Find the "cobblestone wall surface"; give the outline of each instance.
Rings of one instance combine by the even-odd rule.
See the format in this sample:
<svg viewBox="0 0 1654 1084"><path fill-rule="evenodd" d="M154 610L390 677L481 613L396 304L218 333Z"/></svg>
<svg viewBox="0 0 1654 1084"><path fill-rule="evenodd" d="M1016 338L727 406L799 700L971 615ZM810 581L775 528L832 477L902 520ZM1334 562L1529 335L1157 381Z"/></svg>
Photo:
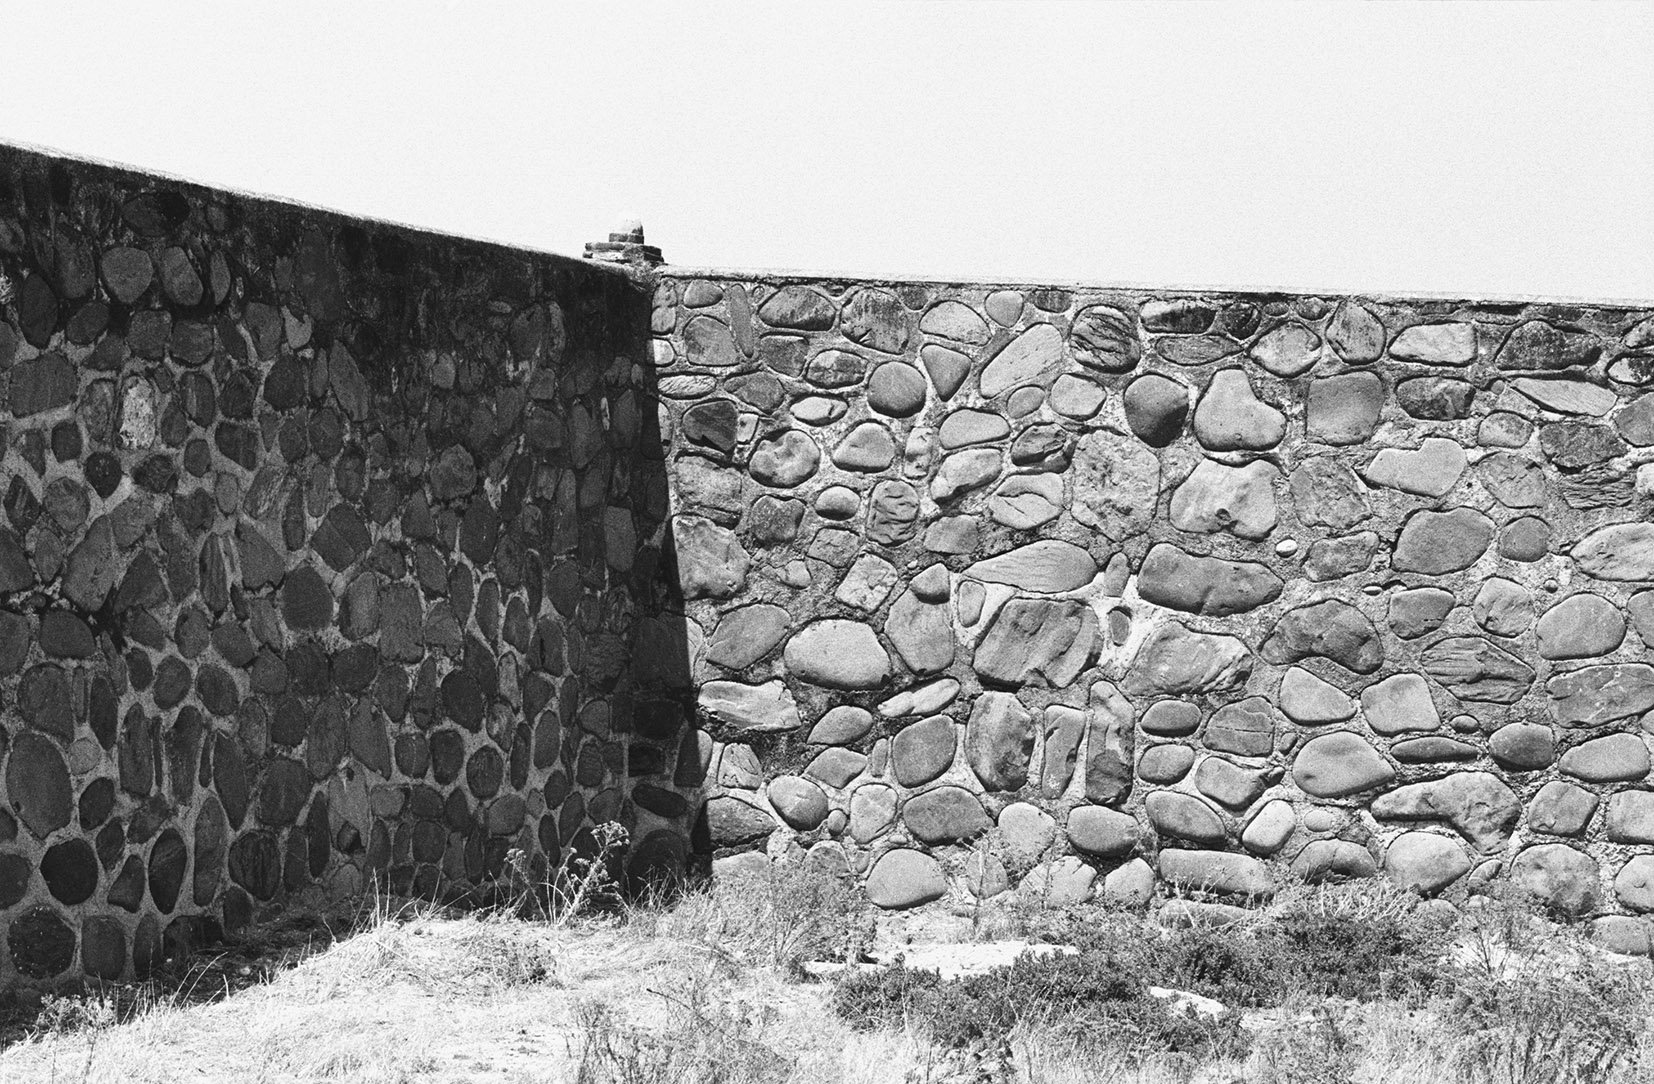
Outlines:
<svg viewBox="0 0 1654 1084"><path fill-rule="evenodd" d="M667 495L646 366L648 293L617 269L378 225L6 148L0 151L0 747L0 980L144 974L161 957L290 903L357 897L374 882L429 896L459 891L497 873L508 847L556 860L595 822L626 821L650 862L682 858L684 797L658 786L641 813L626 794L630 776L662 771L679 718L646 693L672 665L671 623L653 615ZM633 669L645 633L657 666Z"/></svg>
<svg viewBox="0 0 1654 1084"><path fill-rule="evenodd" d="M1019 890L1057 903L1099 896L1139 906L1174 891L1211 901L1267 897L1287 869L1308 879L1384 876L1450 902L1492 877L1519 882L1565 913L1599 916L1598 933L1616 947L1648 950L1642 914L1654 910L1654 792L1648 781L1654 701L1654 393L1654 317L1624 308L871 282L670 272L655 290L652 330L674 495L674 532L698 690L708 835L722 865L797 850L854 874L886 909Z"/></svg>

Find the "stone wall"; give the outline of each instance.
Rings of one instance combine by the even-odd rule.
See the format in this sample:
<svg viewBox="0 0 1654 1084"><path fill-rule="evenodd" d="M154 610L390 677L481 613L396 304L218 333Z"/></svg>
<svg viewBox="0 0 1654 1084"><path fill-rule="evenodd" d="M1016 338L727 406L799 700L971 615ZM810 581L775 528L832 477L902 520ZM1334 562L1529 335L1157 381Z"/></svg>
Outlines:
<svg viewBox="0 0 1654 1084"><path fill-rule="evenodd" d="M545 869L603 820L628 823L649 863L682 858L686 798L665 787L645 792L654 814L629 800L630 783L667 770L682 715L649 686L682 671L681 622L657 616L667 494L646 362L648 293L620 270L380 225L5 148L0 151L0 697L0 980L145 974L160 958L293 903L357 897L374 883L425 896L454 894L488 880L515 846ZM633 669L642 636L656 666Z"/></svg>
<svg viewBox="0 0 1654 1084"><path fill-rule="evenodd" d="M1450 901L1494 877L1519 881L1568 914L1597 916L1610 943L1647 948L1647 930L1628 916L1654 910L1654 795L1644 714L1654 707L1654 394L1654 317L1627 308L849 281L679 273L669 268L654 295L654 355L670 438L675 538L699 696L708 839L722 861L799 851L854 873L884 908L1021 890L1059 903L1097 895L1137 905L1175 891L1215 900L1267 896L1285 869L1307 878L1384 876Z"/></svg>

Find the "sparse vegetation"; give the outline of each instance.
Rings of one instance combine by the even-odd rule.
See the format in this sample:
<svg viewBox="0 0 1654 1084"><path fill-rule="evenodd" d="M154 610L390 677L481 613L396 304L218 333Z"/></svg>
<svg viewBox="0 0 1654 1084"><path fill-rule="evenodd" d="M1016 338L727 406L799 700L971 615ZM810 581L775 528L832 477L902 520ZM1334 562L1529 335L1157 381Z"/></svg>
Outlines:
<svg viewBox="0 0 1654 1084"><path fill-rule="evenodd" d="M1139 916L1093 908L1002 915L979 930L1075 946L1078 955L1027 958L986 973L948 980L902 965L817 983L801 975L806 961L862 961L876 940L870 909L843 881L800 861L639 902L621 903L608 859L621 843L596 837L588 861L553 881L513 864L492 905L461 914L429 904L384 902L356 917L262 932L263 942L185 961L164 985L95 987L43 1001L27 1035L0 1054L0 1081L294 1080L367 1082L492 1080L570 1084L815 1084L951 1084L968 1080L1046 1084L1102 1080L1133 1084L1442 1084L1630 1083L1650 1078L1654 1056L1647 1020L1654 995L1648 963L1609 957L1514 899L1475 899L1453 926L1416 910L1414 898L1373 883L1286 891L1270 906L1231 926L1168 928ZM1207 1013L1151 985L1218 999L1222 1009Z"/></svg>

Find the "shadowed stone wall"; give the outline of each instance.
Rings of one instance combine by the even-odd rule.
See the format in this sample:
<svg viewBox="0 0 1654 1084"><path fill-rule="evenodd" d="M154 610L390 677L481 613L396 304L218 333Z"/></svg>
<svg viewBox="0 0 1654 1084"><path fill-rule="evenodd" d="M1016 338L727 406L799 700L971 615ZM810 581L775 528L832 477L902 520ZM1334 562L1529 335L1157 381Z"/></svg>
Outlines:
<svg viewBox="0 0 1654 1084"><path fill-rule="evenodd" d="M890 283L667 272L655 294L652 333L671 447L676 543L697 678L710 845L729 864L796 850L854 874L886 909L1021 890L1061 903L1098 895L1138 906L1174 890L1212 901L1268 896L1283 866L1307 878L1384 876L1451 901L1490 878L1512 878L1568 914L1622 916L1654 911L1654 795L1644 714L1654 707L1654 464L1654 318L1622 308ZM1647 951L1647 928L1613 916L1598 924L1610 944Z"/></svg>
<svg viewBox="0 0 1654 1084"><path fill-rule="evenodd" d="M657 616L667 493L646 362L648 293L618 269L389 227L10 149L0 149L0 754L0 979L143 975L162 957L294 903L356 898L375 882L425 896L453 895L488 880L515 846L545 871L599 821L626 822L646 864L682 860L688 799L666 786L643 791L649 809L633 806L629 785L670 771L682 718L657 691L661 675L685 677L679 623ZM633 670L644 637L651 662Z"/></svg>

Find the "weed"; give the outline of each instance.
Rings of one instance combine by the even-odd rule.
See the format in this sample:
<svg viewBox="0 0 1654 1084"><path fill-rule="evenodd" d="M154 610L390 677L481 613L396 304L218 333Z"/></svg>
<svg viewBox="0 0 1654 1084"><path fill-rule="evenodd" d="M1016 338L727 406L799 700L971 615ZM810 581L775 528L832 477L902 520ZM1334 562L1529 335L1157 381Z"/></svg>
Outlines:
<svg viewBox="0 0 1654 1084"><path fill-rule="evenodd" d="M720 878L683 893L667 911L633 911L633 920L640 924L640 932L679 937L718 947L749 964L770 966L794 973L806 961L827 959L846 961L858 959L871 942L873 918L870 905L853 886L806 861L783 862Z"/></svg>
<svg viewBox="0 0 1654 1084"><path fill-rule="evenodd" d="M1005 1041L1019 1025L1037 1026L1076 1045L1099 1041L1137 1057L1171 1053L1198 1059L1244 1049L1248 1041L1232 1012L1214 1020L1170 1009L1164 1002L1150 996L1140 975L1122 968L1117 958L1092 950L1073 956L1027 957L984 974L944 980L933 973L899 967L845 977L833 990L834 1009L855 1028L915 1027L936 1044L955 1049Z"/></svg>

